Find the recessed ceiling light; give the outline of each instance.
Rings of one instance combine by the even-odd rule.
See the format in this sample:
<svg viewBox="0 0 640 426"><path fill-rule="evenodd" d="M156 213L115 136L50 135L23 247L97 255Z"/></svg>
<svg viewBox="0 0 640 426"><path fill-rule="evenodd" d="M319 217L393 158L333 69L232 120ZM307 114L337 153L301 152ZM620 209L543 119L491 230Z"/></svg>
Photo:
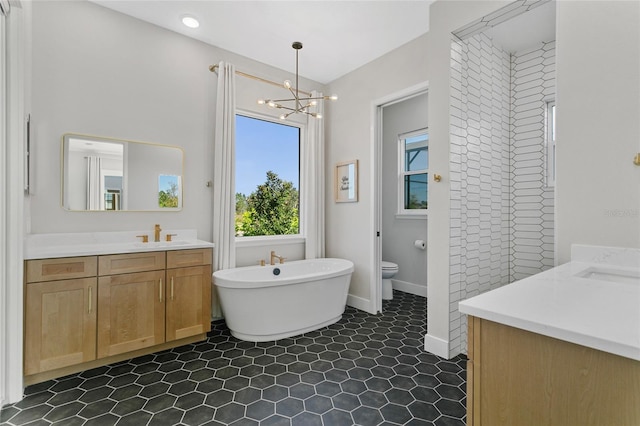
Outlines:
<svg viewBox="0 0 640 426"><path fill-rule="evenodd" d="M198 28L200 24L198 20L194 17L190 15L184 15L182 18L182 23L186 26L190 28Z"/></svg>

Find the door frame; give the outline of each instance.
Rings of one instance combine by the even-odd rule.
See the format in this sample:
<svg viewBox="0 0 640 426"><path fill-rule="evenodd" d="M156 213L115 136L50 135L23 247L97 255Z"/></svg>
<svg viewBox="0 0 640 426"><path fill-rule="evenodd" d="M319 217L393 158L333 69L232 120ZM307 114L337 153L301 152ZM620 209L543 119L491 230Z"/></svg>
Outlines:
<svg viewBox="0 0 640 426"><path fill-rule="evenodd" d="M429 84L426 80L372 101L370 110L371 118L371 192L373 196L373 208L371 212L370 247L370 252L372 269L370 273L372 278L370 286L370 311L375 313L382 312L382 279L381 275L382 249L382 166L383 108L409 99L427 92Z"/></svg>
<svg viewBox="0 0 640 426"><path fill-rule="evenodd" d="M0 399L2 405L19 401L23 396L23 244L27 223L25 216L25 162L25 145L27 100L25 96L27 83L25 75L28 68L28 44L26 39L29 28L25 29L30 23L28 5L17 0L13 0L9 8L9 13L2 17L3 22L0 26L3 35L0 39L0 93L0 122L2 130L0 137L0 174L8 178L0 184Z"/></svg>

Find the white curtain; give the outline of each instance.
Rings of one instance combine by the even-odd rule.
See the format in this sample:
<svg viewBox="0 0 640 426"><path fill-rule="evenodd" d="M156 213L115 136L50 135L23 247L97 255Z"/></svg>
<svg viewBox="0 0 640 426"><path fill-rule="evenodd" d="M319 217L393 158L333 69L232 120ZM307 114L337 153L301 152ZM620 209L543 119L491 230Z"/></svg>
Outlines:
<svg viewBox="0 0 640 426"><path fill-rule="evenodd" d="M325 175L324 146L324 120L309 117L306 136L302 151L303 163L301 180L302 196L301 205L302 213L301 217L304 219L302 232L306 239L305 250L305 258L309 259L316 258L321 258L325 256L325 221L324 210L325 202L324 179ZM319 102L315 112L324 115L323 102ZM321 97L322 93L312 91L312 97Z"/></svg>
<svg viewBox="0 0 640 426"><path fill-rule="evenodd" d="M86 187L87 191L86 196L86 210L101 210L102 195L101 174L101 164L102 162L100 157L88 156L87 159Z"/></svg>
<svg viewBox="0 0 640 426"><path fill-rule="evenodd" d="M226 269L235 267L235 113L236 106L235 89L235 67L231 64L219 62L218 73L214 150L213 218L213 241L215 245L214 254L214 270ZM222 313L219 303L217 292L214 285L212 293L212 317L221 317Z"/></svg>
<svg viewBox="0 0 640 426"><path fill-rule="evenodd" d="M9 0L0 0L0 15L5 16L7 16L9 13L10 9L10 5Z"/></svg>

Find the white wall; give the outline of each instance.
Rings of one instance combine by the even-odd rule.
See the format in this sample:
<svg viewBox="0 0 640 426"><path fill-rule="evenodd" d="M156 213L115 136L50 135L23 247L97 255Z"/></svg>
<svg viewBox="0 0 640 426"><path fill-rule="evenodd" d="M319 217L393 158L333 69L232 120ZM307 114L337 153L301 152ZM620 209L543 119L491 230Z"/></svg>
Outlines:
<svg viewBox="0 0 640 426"><path fill-rule="evenodd" d="M33 152L34 186L30 200L31 233L104 231L113 230L150 230L156 222L166 229L196 228L200 239L211 240L212 190L205 183L213 179L213 143L217 76L207 68L223 59L236 64L236 69L278 81L293 77L288 73L121 14L86 1L52 1L48 2L33 2L33 71L32 82ZM185 150L184 205L180 212L67 212L60 205L60 136L70 132L179 146ZM270 112L257 106L256 99L285 91L238 75L237 82L237 105L244 110L258 110L265 115ZM322 85L301 78L301 89L323 89Z"/></svg>
<svg viewBox="0 0 640 426"><path fill-rule="evenodd" d="M640 247L640 168L632 163L633 156L640 151L640 1L613 1L571 2L559 1L557 7L557 153L558 171L556 189L556 219L558 264L570 260L570 246L575 243L630 247Z"/></svg>
<svg viewBox="0 0 640 426"><path fill-rule="evenodd" d="M150 229L156 222L167 228L195 227L203 238L211 238L209 190L203 184L211 174L208 148L206 142L213 133L212 113L216 79L207 69L208 63L214 55L205 45L90 3L83 2L34 2L33 7L33 117L34 187L31 199L31 233ZM60 136L67 132L79 133L181 146L187 150L185 182L191 182L187 189L188 203L180 213L157 213L67 212L60 205Z"/></svg>
<svg viewBox="0 0 640 426"><path fill-rule="evenodd" d="M427 278L427 251L414 248L414 241L418 239L427 240L427 222L426 215L414 218L398 218L398 194L399 190L398 173L398 138L400 134L427 128L427 104L428 98L427 93L383 107L382 176L382 259L398 264L399 270L393 280L394 288L413 293L426 296Z"/></svg>
<svg viewBox="0 0 640 426"><path fill-rule="evenodd" d="M349 302L363 309L369 309L372 305L370 289L375 279L371 274L373 266L372 241L373 217L372 156L373 152L372 127L372 102L383 97L428 80L426 67L427 57L427 35L423 35L388 54L330 83L328 93L337 93L340 97L338 102L332 104L328 114L330 124L326 133L326 236L326 257L339 257L352 260L356 266L352 276ZM355 203L335 203L333 191L333 172L336 162L359 159L359 201Z"/></svg>

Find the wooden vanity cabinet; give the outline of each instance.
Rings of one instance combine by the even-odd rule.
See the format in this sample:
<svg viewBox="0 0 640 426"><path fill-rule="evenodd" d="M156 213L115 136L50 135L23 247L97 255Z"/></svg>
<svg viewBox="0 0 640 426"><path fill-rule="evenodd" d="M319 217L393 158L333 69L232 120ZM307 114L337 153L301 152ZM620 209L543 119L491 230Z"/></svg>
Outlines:
<svg viewBox="0 0 640 426"><path fill-rule="evenodd" d="M635 360L475 317L469 315L468 320L467 425L479 426L520 425L524 426L553 425L606 425L640 425L640 361Z"/></svg>
<svg viewBox="0 0 640 426"><path fill-rule="evenodd" d="M29 260L25 261L25 384L29 385L87 369L202 340L210 330L211 298L212 248L206 248L55 259Z"/></svg>
<svg viewBox="0 0 640 426"><path fill-rule="evenodd" d="M25 347L24 370L26 376L90 361L96 359L97 281L96 257L90 256L73 258L34 260L30 260L25 263L25 332L24 343Z"/></svg>

